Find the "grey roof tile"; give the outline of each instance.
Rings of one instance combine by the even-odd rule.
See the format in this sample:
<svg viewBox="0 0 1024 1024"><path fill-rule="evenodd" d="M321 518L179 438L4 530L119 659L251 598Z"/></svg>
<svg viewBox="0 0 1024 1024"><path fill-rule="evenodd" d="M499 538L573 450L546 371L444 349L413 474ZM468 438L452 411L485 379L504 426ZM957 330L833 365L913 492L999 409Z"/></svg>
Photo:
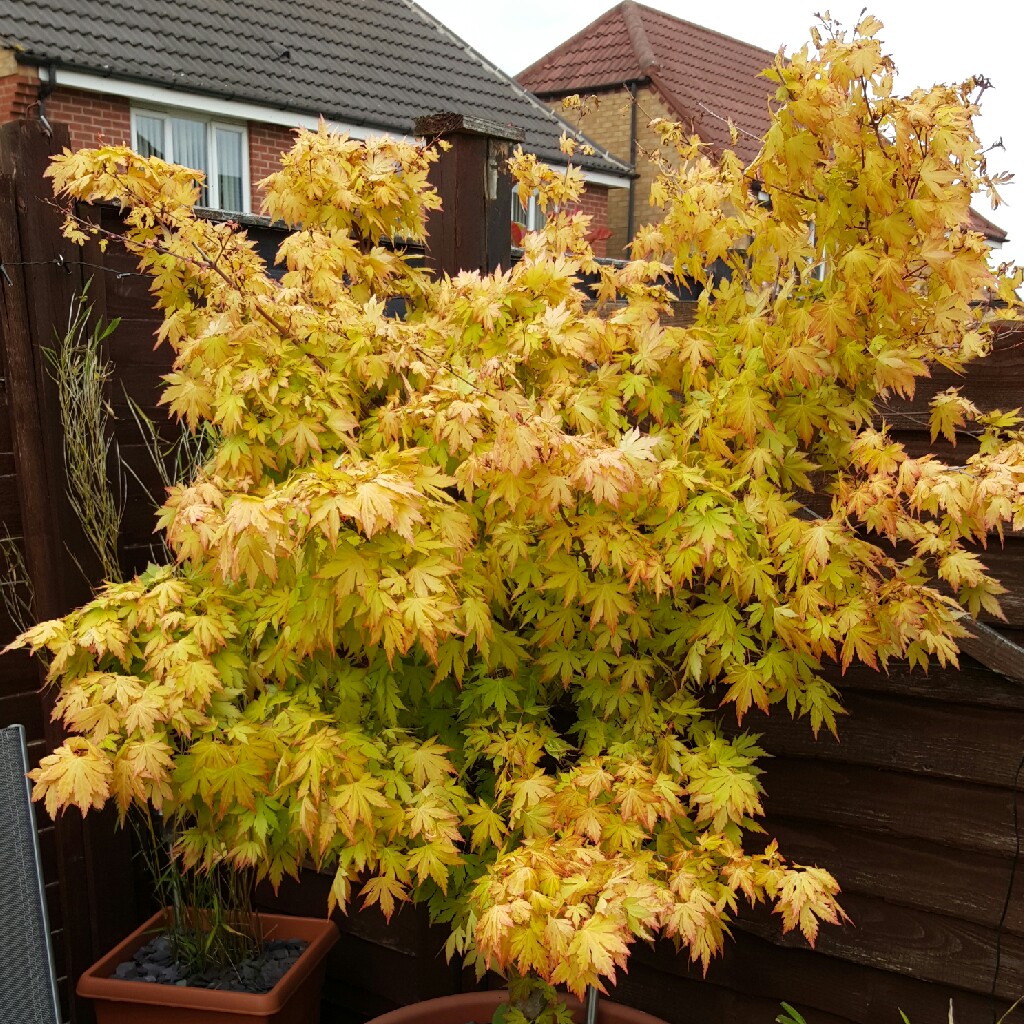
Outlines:
<svg viewBox="0 0 1024 1024"><path fill-rule="evenodd" d="M410 0L142 0L0 0L0 44L17 49L20 59L128 79L179 90L266 105L340 121L408 133L416 117L446 110L524 128L526 149L549 161L565 162L557 143L566 125L501 71L493 66ZM629 169L605 153L578 159L586 169L625 176Z"/></svg>

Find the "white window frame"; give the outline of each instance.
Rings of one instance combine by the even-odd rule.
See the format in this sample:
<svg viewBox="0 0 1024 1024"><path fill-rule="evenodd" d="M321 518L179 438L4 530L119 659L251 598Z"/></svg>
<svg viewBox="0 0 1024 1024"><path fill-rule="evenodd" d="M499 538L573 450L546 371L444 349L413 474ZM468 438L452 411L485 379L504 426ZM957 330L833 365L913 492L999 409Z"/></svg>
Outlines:
<svg viewBox="0 0 1024 1024"><path fill-rule="evenodd" d="M826 274L826 258L823 253L822 260L812 266L808 276L812 281L823 282ZM816 224L812 219L809 223L809 239L812 246L816 246L817 240Z"/></svg>
<svg viewBox="0 0 1024 1024"><path fill-rule="evenodd" d="M168 162L174 162L171 141L170 117L187 118L204 124L206 131L206 151L209 165L206 169L207 208L228 213L251 214L251 184L250 179L248 133L246 124L215 119L200 111L186 108L155 106L132 106L131 111L132 147L136 147L138 115L163 118L164 130L164 154L170 154ZM217 151L215 131L219 129L240 135L241 144L242 210L224 210L220 203L217 169Z"/></svg>
<svg viewBox="0 0 1024 1024"><path fill-rule="evenodd" d="M534 191L530 196L526 205L518 204L526 214L525 231L530 232L542 230L547 220L547 215L540 209L538 192ZM518 189L514 184L512 192L512 215L516 213L516 206L519 199Z"/></svg>

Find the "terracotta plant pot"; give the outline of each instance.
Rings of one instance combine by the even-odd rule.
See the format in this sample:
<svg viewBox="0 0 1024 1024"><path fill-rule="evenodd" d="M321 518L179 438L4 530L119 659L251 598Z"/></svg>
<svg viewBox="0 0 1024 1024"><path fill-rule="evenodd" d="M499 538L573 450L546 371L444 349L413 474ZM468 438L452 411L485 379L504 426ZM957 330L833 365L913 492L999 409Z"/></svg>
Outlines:
<svg viewBox="0 0 1024 1024"><path fill-rule="evenodd" d="M507 999L507 991L476 992L433 999L403 1007L373 1019L367 1024L469 1024L488 1024L496 1008ZM599 1003L597 1024L665 1024L660 1018L602 999ZM572 1011L577 1024L584 1024L584 1011L582 1004L572 996L566 996L566 1002Z"/></svg>
<svg viewBox="0 0 1024 1024"><path fill-rule="evenodd" d="M78 995L93 1000L98 1024L296 1024L316 1024L319 1018L319 1003L325 968L325 956L338 939L337 927L328 920L259 914L264 939L304 939L310 944L270 992L261 995L123 980L111 977L118 965L127 960L161 930L168 911L162 911L152 917L82 975L76 989Z"/></svg>

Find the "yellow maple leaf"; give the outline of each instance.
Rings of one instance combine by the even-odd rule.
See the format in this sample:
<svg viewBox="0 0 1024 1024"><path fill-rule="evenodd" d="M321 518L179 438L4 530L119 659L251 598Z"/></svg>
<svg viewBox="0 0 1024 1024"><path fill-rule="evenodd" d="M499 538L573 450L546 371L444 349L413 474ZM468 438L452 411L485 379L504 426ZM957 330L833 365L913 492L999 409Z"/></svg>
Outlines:
<svg viewBox="0 0 1024 1024"><path fill-rule="evenodd" d="M54 752L42 758L38 767L28 774L34 783L33 799L44 799L47 812L54 818L60 810L75 805L84 815L91 809L100 809L109 797L112 766L110 758L96 745L81 737L71 737Z"/></svg>

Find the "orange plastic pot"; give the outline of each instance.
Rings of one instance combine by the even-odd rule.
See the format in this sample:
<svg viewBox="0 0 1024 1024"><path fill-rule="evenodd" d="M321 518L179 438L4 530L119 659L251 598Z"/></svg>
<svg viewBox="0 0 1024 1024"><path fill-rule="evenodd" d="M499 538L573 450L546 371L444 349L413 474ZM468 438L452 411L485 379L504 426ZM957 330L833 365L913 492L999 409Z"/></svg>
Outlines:
<svg viewBox="0 0 1024 1024"><path fill-rule="evenodd" d="M339 938L336 926L328 920L259 914L264 939L302 939L310 943L299 958L270 992L261 995L122 980L111 976L121 962L128 960L165 925L167 910L152 917L82 975L76 989L78 995L93 1000L98 1024L315 1024L319 1019L319 1005L326 964L326 954Z"/></svg>
<svg viewBox="0 0 1024 1024"><path fill-rule="evenodd" d="M494 1012L508 997L506 991L486 991L443 997L405 1006L373 1019L368 1024L483 1024L488 1024ZM598 1024L666 1024L662 1020L643 1012L602 999L599 1003L597 1019ZM580 1001L568 995L566 1000L577 1024L584 1024L584 1010Z"/></svg>

